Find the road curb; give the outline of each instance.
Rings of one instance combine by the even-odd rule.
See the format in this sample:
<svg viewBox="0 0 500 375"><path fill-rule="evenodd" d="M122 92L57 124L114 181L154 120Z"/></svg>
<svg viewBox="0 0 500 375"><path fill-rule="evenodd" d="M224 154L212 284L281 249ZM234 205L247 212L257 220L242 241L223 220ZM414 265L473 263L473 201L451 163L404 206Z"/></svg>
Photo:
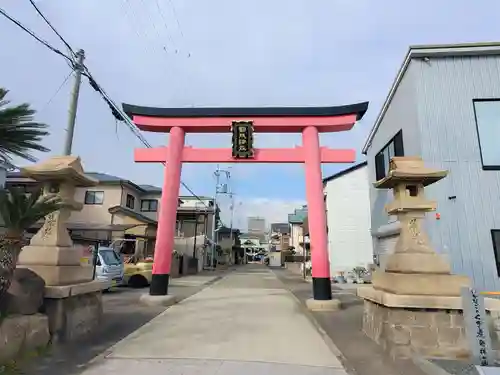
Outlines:
<svg viewBox="0 0 500 375"><path fill-rule="evenodd" d="M293 293L292 289L288 287L284 281L271 269L271 270L276 277L284 287L290 294L298 306L301 311L312 324L317 331L323 339L326 344L332 353L337 357L344 368L346 372L352 375L357 375L356 371L349 363L347 359L338 348L325 330L321 326L312 313L302 301Z"/></svg>
<svg viewBox="0 0 500 375"><path fill-rule="evenodd" d="M413 356L411 359L414 364L418 367L425 373L428 375L451 375L451 374L442 368L428 360L424 358Z"/></svg>

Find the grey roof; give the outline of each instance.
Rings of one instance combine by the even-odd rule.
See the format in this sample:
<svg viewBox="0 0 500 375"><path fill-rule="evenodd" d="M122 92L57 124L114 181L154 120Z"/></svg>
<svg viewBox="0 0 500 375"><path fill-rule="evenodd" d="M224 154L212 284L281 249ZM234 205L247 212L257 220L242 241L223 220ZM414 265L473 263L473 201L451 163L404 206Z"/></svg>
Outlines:
<svg viewBox="0 0 500 375"><path fill-rule="evenodd" d="M142 184L137 186L141 187L140 188L147 192L161 192L162 190L162 188L155 186L146 184L144 185Z"/></svg>
<svg viewBox="0 0 500 375"><path fill-rule="evenodd" d="M355 165L343 170L323 179L324 184L340 177L356 170L362 167L367 166L367 161L363 161Z"/></svg>
<svg viewBox="0 0 500 375"><path fill-rule="evenodd" d="M97 172L86 172L85 174L90 177L97 179L100 182L123 182L127 181L126 179L119 177L103 173Z"/></svg>
<svg viewBox="0 0 500 375"><path fill-rule="evenodd" d="M408 51L383 105L362 149L362 153L366 154L369 147L377 130L380 125L402 79L412 59L417 58L445 57L466 56L500 55L500 42L483 42L481 43L444 44L440 45L418 45L410 46Z"/></svg>
<svg viewBox="0 0 500 375"><path fill-rule="evenodd" d="M85 174L93 178L98 180L100 183L107 184L126 184L140 191L144 191L140 186L131 181L130 180L115 176L103 173L97 172L85 172Z"/></svg>

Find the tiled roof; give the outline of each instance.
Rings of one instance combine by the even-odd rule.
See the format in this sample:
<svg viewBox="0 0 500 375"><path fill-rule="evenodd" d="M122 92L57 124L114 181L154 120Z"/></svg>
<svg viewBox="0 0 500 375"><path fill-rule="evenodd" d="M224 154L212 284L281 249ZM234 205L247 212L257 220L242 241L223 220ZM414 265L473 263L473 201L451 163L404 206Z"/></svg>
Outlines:
<svg viewBox="0 0 500 375"><path fill-rule="evenodd" d="M113 206L107 210L111 213L122 213L126 215L149 224L155 224L158 222L155 220L147 217L128 208L121 206Z"/></svg>
<svg viewBox="0 0 500 375"><path fill-rule="evenodd" d="M290 232L289 223L272 223L271 226L271 232L287 234Z"/></svg>
<svg viewBox="0 0 500 375"><path fill-rule="evenodd" d="M103 173L95 172L86 172L85 174L90 177L97 179L100 182L123 182L127 181L126 179L111 175Z"/></svg>
<svg viewBox="0 0 500 375"><path fill-rule="evenodd" d="M147 192L160 192L163 190L159 187L155 186L145 184L147 185L138 185L140 188Z"/></svg>
<svg viewBox="0 0 500 375"><path fill-rule="evenodd" d="M293 214L289 214L288 217L288 222L291 223L295 224L299 224L303 223L304 220L307 215L307 208L305 205L303 208L299 209L295 209Z"/></svg>

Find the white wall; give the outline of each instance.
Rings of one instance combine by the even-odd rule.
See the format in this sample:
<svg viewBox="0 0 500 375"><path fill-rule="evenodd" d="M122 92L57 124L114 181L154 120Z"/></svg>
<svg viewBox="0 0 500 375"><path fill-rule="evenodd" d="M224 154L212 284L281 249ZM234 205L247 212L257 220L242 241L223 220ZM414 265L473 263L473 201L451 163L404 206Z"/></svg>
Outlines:
<svg viewBox="0 0 500 375"><path fill-rule="evenodd" d="M291 230L291 243L290 245L294 247L296 252L296 254L298 254L302 255L303 253L303 248L300 244L301 239L303 235L303 229L301 224L300 224L292 223L294 224L290 224Z"/></svg>
<svg viewBox="0 0 500 375"><path fill-rule="evenodd" d="M370 230L371 225L369 191L368 169L366 165L361 167L327 182L324 191L327 196L326 200L329 250L331 275L336 276L339 271L350 272L355 266L366 266L373 262L373 248Z"/></svg>

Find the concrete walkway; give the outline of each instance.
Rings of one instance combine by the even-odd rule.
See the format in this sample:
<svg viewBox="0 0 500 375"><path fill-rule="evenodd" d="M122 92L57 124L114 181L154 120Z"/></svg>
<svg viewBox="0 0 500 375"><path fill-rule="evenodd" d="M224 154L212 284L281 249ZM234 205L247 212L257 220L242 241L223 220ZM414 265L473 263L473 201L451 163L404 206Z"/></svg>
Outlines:
<svg viewBox="0 0 500 375"><path fill-rule="evenodd" d="M346 374L341 364L334 353L335 348L325 340L312 323L302 312L300 305L271 271L262 265L248 265L238 269L204 290L171 307L144 326L111 348L106 356L98 358L81 374L88 375L106 374L111 375L153 374L204 375L254 374L321 375L337 375Z"/></svg>

